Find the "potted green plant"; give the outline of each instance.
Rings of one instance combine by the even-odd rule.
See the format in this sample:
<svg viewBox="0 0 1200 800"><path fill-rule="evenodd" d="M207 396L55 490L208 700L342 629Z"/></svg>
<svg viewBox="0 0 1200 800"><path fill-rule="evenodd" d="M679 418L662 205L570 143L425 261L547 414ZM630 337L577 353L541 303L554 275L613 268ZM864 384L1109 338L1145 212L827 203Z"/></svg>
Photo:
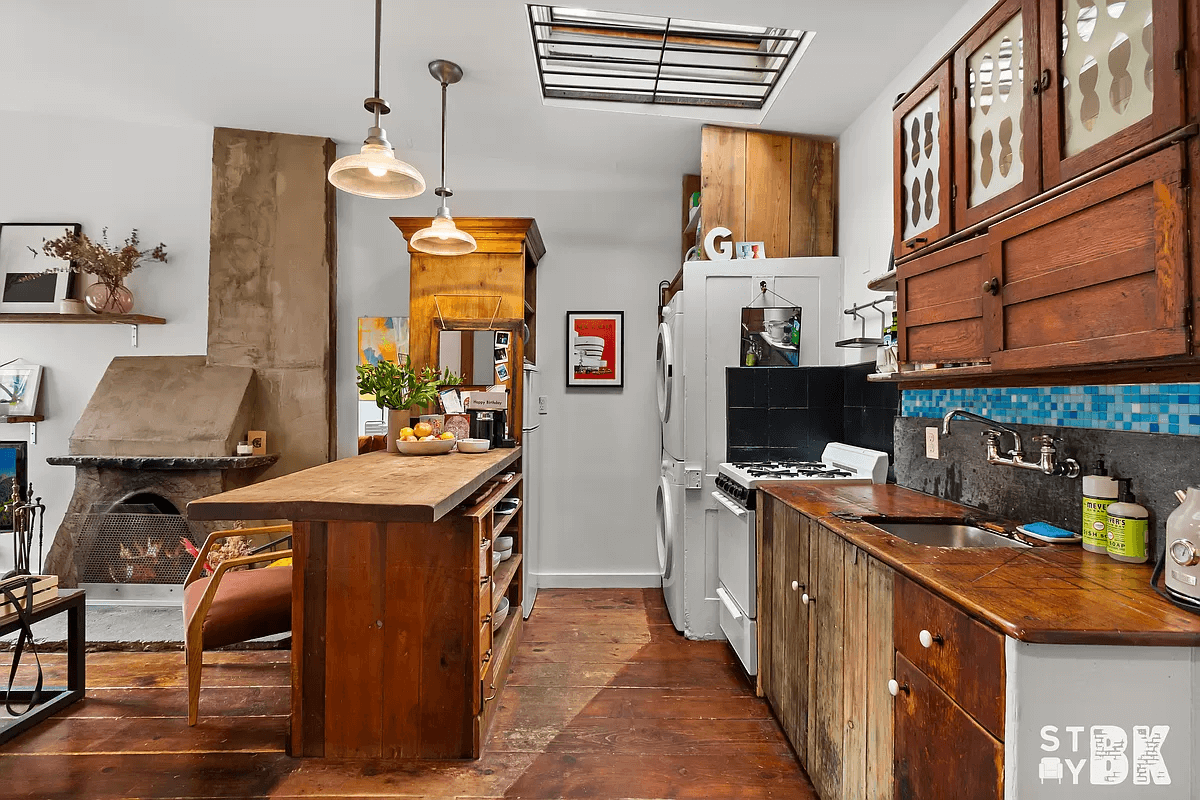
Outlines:
<svg viewBox="0 0 1200 800"><path fill-rule="evenodd" d="M360 395L373 395L378 408L386 410L388 423L387 452L397 452L396 441L399 437L399 430L410 425L413 410L428 407L437 401L439 387L460 385L462 379L449 370L440 371L427 366L419 370L413 367L409 356L405 355L400 363L384 360L371 364L357 366L357 385Z"/></svg>

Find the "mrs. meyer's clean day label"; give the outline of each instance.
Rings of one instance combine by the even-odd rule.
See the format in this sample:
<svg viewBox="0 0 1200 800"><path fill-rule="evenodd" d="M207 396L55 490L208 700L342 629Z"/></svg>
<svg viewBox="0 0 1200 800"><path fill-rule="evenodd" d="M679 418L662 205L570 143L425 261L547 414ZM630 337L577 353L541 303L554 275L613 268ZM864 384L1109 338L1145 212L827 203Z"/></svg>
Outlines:
<svg viewBox="0 0 1200 800"><path fill-rule="evenodd" d="M1118 498L1118 481L1108 476L1102 456L1093 467L1093 473L1083 477L1082 519L1082 544L1084 549L1092 552L1107 553L1108 549L1107 523L1108 519L1108 507Z"/></svg>

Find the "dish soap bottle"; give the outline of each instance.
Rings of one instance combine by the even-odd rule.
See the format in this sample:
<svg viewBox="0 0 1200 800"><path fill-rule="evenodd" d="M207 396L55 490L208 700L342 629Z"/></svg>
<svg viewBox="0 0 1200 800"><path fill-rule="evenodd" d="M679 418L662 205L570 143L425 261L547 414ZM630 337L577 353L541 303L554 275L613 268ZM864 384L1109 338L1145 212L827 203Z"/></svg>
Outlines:
<svg viewBox="0 0 1200 800"><path fill-rule="evenodd" d="M1107 522L1107 508L1118 498L1118 481L1110 476L1109 478L1102 455L1093 467L1093 473L1083 477L1082 521L1082 545L1085 550L1098 553L1108 553Z"/></svg>
<svg viewBox="0 0 1200 800"><path fill-rule="evenodd" d="M1148 559L1148 512L1145 507L1135 502L1136 498L1129 487L1130 479L1119 479L1120 489L1120 501L1109 505L1107 509L1107 548L1109 556L1118 561L1129 563L1145 563Z"/></svg>

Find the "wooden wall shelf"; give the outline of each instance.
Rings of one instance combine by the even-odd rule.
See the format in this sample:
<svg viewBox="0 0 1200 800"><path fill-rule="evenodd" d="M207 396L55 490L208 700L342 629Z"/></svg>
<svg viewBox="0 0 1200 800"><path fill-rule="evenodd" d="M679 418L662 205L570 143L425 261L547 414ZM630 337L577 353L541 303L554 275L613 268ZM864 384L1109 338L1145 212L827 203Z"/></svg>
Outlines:
<svg viewBox="0 0 1200 800"><path fill-rule="evenodd" d="M0 423L16 424L35 423L40 422L45 420L45 417L41 415L34 415L30 416L10 416L0 418Z"/></svg>
<svg viewBox="0 0 1200 800"><path fill-rule="evenodd" d="M0 323L99 324L156 325L161 325L167 323L164 318L140 314L97 314L91 313L81 314L37 313L0 313Z"/></svg>

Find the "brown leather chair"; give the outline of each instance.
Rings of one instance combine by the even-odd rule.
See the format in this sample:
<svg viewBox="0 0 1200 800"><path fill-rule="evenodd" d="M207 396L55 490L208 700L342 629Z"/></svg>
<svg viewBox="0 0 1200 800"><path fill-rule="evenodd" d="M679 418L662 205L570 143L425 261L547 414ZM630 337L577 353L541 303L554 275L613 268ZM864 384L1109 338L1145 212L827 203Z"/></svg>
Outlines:
<svg viewBox="0 0 1200 800"><path fill-rule="evenodd" d="M193 727L197 722L203 650L291 631L292 566L230 571L233 567L269 562L292 556L292 549L274 550L266 549L290 539L292 528L289 524L246 529L214 532L208 536L184 583L185 652L188 688L188 724ZM218 565L212 577L202 577L209 553L218 540L231 535L289 534L242 557L227 560Z"/></svg>

